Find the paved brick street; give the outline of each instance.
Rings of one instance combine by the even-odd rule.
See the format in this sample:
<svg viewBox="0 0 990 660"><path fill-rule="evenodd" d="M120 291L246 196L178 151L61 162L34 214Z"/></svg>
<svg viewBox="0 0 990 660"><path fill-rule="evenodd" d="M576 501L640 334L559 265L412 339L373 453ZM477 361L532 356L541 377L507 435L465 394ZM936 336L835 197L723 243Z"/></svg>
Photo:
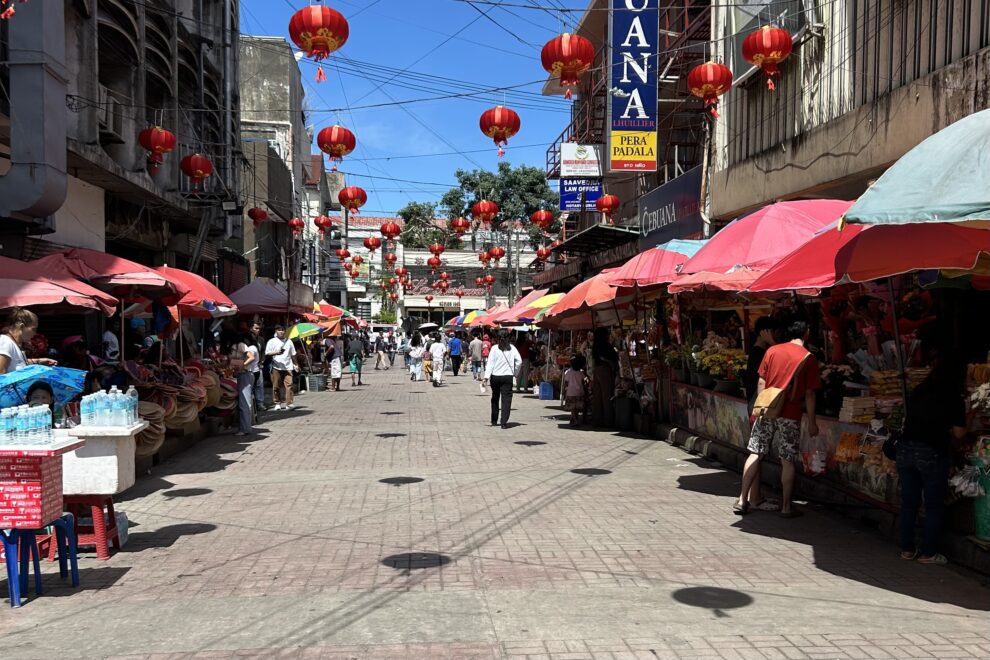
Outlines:
<svg viewBox="0 0 990 660"><path fill-rule="evenodd" d="M259 438L212 438L154 469L119 504L132 521L129 544L105 563L88 554L81 561L83 588L67 589L47 563L46 594L17 611L0 608L0 632L7 657L220 657L232 655L338 658L760 658L990 658L990 593L987 577L899 560L896 547L852 521L813 511L794 521L761 511L739 520L729 509L739 478L657 440L559 428L564 413L530 396L516 396L513 429L489 428L487 402L470 377L450 378L444 390L409 382L397 370L369 373L367 387L299 397L300 410L270 415Z"/></svg>

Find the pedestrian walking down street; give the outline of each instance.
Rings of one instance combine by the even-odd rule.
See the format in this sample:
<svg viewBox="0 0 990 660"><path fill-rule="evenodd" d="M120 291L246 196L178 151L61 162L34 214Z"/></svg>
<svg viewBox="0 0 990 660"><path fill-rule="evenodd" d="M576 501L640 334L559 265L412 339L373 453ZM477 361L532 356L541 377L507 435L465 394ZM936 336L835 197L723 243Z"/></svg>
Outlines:
<svg viewBox="0 0 990 660"><path fill-rule="evenodd" d="M433 373L433 386L438 387L443 384L443 380L445 359L447 352L447 347L439 337L436 337L430 347L430 353L432 357Z"/></svg>
<svg viewBox="0 0 990 660"><path fill-rule="evenodd" d="M390 332L386 341L386 349L390 367L394 366L394 363L397 351L397 342L394 334Z"/></svg>
<svg viewBox="0 0 990 660"><path fill-rule="evenodd" d="M374 350L376 354L376 361L375 370L389 369L387 362L386 345L384 337L380 334L378 334L374 341Z"/></svg>
<svg viewBox="0 0 990 660"><path fill-rule="evenodd" d="M481 380L484 368L483 343L479 336L476 333L468 347L468 351L471 362L472 375L475 381Z"/></svg>
<svg viewBox="0 0 990 660"><path fill-rule="evenodd" d="M411 365L411 359L409 355L410 344L409 343L409 338L404 333L401 337L398 350L402 354L404 367L408 369Z"/></svg>
<svg viewBox="0 0 990 660"><path fill-rule="evenodd" d="M343 363L342 347L336 338L329 337L325 340L326 348L326 358L329 365L330 391L340 391L340 384L342 376L342 361Z"/></svg>
<svg viewBox="0 0 990 660"><path fill-rule="evenodd" d="M511 343L508 331L500 331L498 345L491 348L485 371L484 383L491 385L491 426L501 423L501 428L506 429L510 415L513 392L513 380L520 372L523 361L518 351Z"/></svg>
<svg viewBox="0 0 990 660"><path fill-rule="evenodd" d="M449 352L453 376L458 376L462 362L462 341L457 334L454 334L448 343L447 347Z"/></svg>
<svg viewBox="0 0 990 660"><path fill-rule="evenodd" d="M264 381L265 374L262 365L262 360L259 359L254 372L255 380L254 386L255 406L255 414L256 418L262 411L266 410L265 402ZM262 334L262 326L260 322L254 322L250 328L250 332L252 336L252 344L260 350L265 344Z"/></svg>
<svg viewBox="0 0 990 660"><path fill-rule="evenodd" d="M529 393L531 391L529 382L530 368L530 355L531 343L529 338L529 334L524 332L520 334L516 342L516 348L522 360L522 366L517 375L516 386L517 391Z"/></svg>
<svg viewBox="0 0 990 660"><path fill-rule="evenodd" d="M785 402L779 416L774 418L761 417L755 421L747 448L750 453L744 467L741 495L732 508L738 515L745 515L750 509L749 497L753 483L759 476L761 461L776 447L781 464L782 498L780 516L790 518L801 516L801 512L792 508L792 500L797 464L801 459L799 448L803 402L808 419L807 430L809 438L819 435L816 416L816 390L822 388L818 362L805 347L809 332L808 324L801 320L790 323L786 332L787 342L769 347L760 365L756 400L766 388L778 388L784 391Z"/></svg>
<svg viewBox="0 0 990 660"><path fill-rule="evenodd" d="M931 361L931 373L909 394L903 438L897 444L896 463L901 486L900 530L901 558L905 560L916 560L923 564L947 564L947 558L938 552L944 517L944 508L954 440L963 440L967 432L965 401L966 383L966 364L950 355L936 353ZM924 525L920 554L916 545L916 520L923 499L925 508Z"/></svg>
<svg viewBox="0 0 990 660"><path fill-rule="evenodd" d="M352 379L352 386L364 385L361 379L366 346L361 337L356 335L352 335L347 347L350 374Z"/></svg>
<svg viewBox="0 0 990 660"><path fill-rule="evenodd" d="M285 338L285 327L276 325L275 336L267 343L265 351L266 357L272 359L272 385L274 410L284 409L288 410L293 408L293 375L296 369L295 359L296 350L292 342Z"/></svg>
<svg viewBox="0 0 990 660"><path fill-rule="evenodd" d="M612 401L615 391L615 383L619 360L617 352L610 342L609 335L609 329L602 327L594 331L592 347L591 352L594 366L592 372L592 426L608 428L612 427L614 422L614 410Z"/></svg>
<svg viewBox="0 0 990 660"><path fill-rule="evenodd" d="M423 374L423 362L425 350L423 344L423 339L420 333L415 333L410 341L408 352L410 380L416 382L422 380Z"/></svg>
<svg viewBox="0 0 990 660"><path fill-rule="evenodd" d="M245 437L253 432L254 407L254 391L255 373L259 364L259 349L253 344L253 338L249 333L245 333L231 351L230 361L232 370L237 374L239 430L236 435Z"/></svg>

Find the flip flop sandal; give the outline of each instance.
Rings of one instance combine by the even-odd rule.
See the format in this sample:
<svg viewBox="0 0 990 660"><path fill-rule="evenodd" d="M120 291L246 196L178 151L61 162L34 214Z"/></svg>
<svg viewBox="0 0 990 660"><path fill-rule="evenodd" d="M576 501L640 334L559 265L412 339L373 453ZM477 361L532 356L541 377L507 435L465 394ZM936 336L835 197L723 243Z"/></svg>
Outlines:
<svg viewBox="0 0 990 660"><path fill-rule="evenodd" d="M936 554L930 557L919 557L917 560L919 564L934 565L945 565L948 563L948 559L944 555L940 554Z"/></svg>
<svg viewBox="0 0 990 660"><path fill-rule="evenodd" d="M917 559L918 555L918 551L911 552L902 552L899 557L903 560L910 561Z"/></svg>
<svg viewBox="0 0 990 660"><path fill-rule="evenodd" d="M749 513L750 505L749 503L741 504L738 501L734 503L732 508L734 513L737 515L745 515Z"/></svg>

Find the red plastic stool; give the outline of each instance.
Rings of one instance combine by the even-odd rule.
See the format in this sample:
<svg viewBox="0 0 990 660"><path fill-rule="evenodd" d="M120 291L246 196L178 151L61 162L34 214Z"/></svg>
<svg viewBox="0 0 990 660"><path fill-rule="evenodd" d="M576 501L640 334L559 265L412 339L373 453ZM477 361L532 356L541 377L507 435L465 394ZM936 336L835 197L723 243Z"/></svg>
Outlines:
<svg viewBox="0 0 990 660"><path fill-rule="evenodd" d="M107 560L110 556L108 541L112 543L115 550L119 551L121 547L112 498L108 495L64 496L64 510L74 514L75 524L75 530L78 546L86 546L95 545L97 558L101 560ZM92 525L80 525L80 517L83 515L92 516ZM52 544L49 554L49 560L54 560L56 544ZM104 516L105 509L108 521Z"/></svg>

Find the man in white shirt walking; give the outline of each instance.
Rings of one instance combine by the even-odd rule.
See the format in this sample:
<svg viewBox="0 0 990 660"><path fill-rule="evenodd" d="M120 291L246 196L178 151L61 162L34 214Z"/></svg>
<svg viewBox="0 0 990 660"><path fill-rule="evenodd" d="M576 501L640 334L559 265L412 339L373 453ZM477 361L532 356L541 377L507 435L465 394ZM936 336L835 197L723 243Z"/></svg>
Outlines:
<svg viewBox="0 0 990 660"><path fill-rule="evenodd" d="M447 351L446 345L437 337L435 337L429 349L432 357L433 371L432 369L433 381L433 387L439 387L443 382L443 378L445 358Z"/></svg>
<svg viewBox="0 0 990 660"><path fill-rule="evenodd" d="M511 409L513 380L519 373L522 366L522 359L517 349L511 344L509 332L502 330L499 335L497 345L492 347L489 355L484 377L484 383L491 385L491 426L499 424L500 403L501 405L501 428L506 429Z"/></svg>
<svg viewBox="0 0 990 660"><path fill-rule="evenodd" d="M285 327L276 325L275 336L267 343L265 353L267 358L272 358L272 381L274 410L284 409L288 410L293 408L293 374L296 368L295 361L296 350L291 340L285 339ZM280 391L284 386L284 401Z"/></svg>

